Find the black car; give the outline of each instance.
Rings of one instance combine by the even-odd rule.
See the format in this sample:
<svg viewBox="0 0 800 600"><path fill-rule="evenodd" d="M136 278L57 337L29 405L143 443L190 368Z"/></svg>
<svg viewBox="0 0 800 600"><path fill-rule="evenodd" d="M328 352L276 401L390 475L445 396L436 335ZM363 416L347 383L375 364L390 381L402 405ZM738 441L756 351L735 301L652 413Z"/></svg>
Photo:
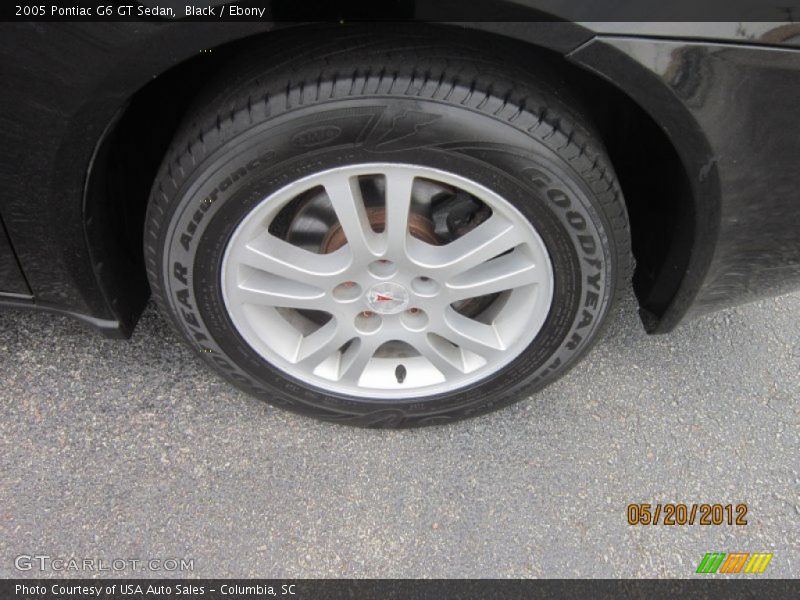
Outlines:
<svg viewBox="0 0 800 600"><path fill-rule="evenodd" d="M503 407L550 383L575 364L598 338L619 297L632 283L647 332L665 333L692 316L800 287L800 25L789 23L578 23L540 19L534 10L530 20L442 22L144 21L54 23L37 19L0 24L0 304L75 315L109 337L128 337L149 297L209 366L249 393L283 408L345 424L399 427L441 423Z"/></svg>

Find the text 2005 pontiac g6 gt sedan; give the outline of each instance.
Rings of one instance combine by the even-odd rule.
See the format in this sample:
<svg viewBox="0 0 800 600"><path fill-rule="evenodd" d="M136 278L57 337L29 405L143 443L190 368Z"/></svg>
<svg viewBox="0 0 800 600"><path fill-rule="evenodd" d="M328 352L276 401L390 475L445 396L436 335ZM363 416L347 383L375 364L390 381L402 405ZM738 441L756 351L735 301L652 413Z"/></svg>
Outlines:
<svg viewBox="0 0 800 600"><path fill-rule="evenodd" d="M666 333L688 317L800 286L800 26L788 23L682 24L622 23L583 24L539 21L527 23L398 24L204 23L4 23L0 37L0 183L0 297L5 305L69 312L111 336L128 336L149 296L209 367L253 395L278 406L327 420L360 425L402 427L446 422L500 408L548 384L574 365L598 338L621 292L632 282L646 330Z"/></svg>

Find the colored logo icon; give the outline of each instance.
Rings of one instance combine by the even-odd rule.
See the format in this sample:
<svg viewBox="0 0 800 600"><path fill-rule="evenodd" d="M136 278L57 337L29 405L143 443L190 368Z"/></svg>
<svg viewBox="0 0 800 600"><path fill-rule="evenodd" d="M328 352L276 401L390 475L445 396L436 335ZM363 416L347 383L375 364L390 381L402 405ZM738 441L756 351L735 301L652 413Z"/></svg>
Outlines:
<svg viewBox="0 0 800 600"><path fill-rule="evenodd" d="M711 574L715 573L734 574L742 573L755 574L763 573L774 555L770 553L718 553L706 553L697 568L696 573Z"/></svg>

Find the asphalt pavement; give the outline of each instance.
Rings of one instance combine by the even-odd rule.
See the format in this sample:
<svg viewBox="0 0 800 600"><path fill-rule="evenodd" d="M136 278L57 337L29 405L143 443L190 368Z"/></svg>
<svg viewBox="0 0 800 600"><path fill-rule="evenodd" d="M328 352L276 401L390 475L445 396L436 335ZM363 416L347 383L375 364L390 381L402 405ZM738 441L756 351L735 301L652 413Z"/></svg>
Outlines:
<svg viewBox="0 0 800 600"><path fill-rule="evenodd" d="M407 431L374 431L327 424L277 410L236 390L207 370L178 340L152 307L145 312L130 341L108 341L67 317L17 311L0 312L0 576L92 576L92 572L16 570L17 556L45 555L58 559L124 560L127 567L103 575L226 577L691 577L706 552L769 552L775 555L762 577L798 576L800 564L800 293L722 312L687 323L668 336L649 337L643 332L630 297L603 341L569 374L532 398L494 414L448 426ZM626 521L629 503L747 503L747 525L630 526ZM130 560L191 559L191 572L133 570Z"/></svg>

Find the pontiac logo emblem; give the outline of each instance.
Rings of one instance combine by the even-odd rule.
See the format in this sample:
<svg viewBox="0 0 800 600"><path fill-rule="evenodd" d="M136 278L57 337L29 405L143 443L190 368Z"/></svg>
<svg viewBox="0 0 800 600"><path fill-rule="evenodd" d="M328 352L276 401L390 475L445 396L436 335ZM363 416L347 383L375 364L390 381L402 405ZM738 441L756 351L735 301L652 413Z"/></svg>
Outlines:
<svg viewBox="0 0 800 600"><path fill-rule="evenodd" d="M370 309L376 313L385 315L394 314L401 312L407 308L409 304L409 294L405 287L396 283L390 282L383 282L374 285L368 291L366 295L366 301Z"/></svg>

